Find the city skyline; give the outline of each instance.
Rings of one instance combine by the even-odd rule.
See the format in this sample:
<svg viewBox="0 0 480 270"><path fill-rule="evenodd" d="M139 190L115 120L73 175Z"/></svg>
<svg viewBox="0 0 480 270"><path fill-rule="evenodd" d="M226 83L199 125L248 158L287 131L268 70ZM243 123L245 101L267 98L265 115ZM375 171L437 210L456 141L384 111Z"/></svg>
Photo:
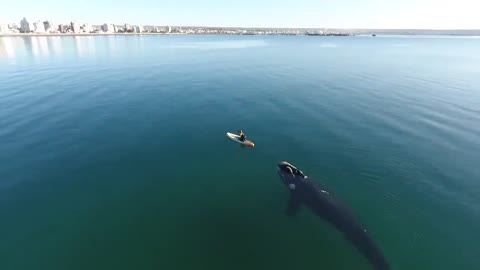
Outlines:
<svg viewBox="0 0 480 270"><path fill-rule="evenodd" d="M291 1L287 0L280 1L266 0L259 2L249 0L230 2L215 0L195 1L191 0L179 2L169 1L159 3L149 0L138 0L134 3L130 1L103 1L99 3L92 0L87 0L79 4L70 0L64 1L60 4L52 0L37 1L21 0L14 5L9 5L2 7L3 15L0 19L0 23L18 23L24 17L32 21L43 20L50 20L56 23L76 22L97 25L101 25L105 23L118 24L130 23L140 25L165 25L219 27L298 28L324 28L365 29L480 29L480 17L475 13L479 6L474 0L458 0L454 2L441 0L406 0L402 1L392 0L388 1L374 0L369 0L358 3L353 0L341 0L333 2L308 0Z"/></svg>
<svg viewBox="0 0 480 270"><path fill-rule="evenodd" d="M439 30L417 29L346 29L324 28L249 28L227 27L206 27L184 26L163 26L126 24L115 24L107 23L100 25L94 25L87 23L82 23L74 22L57 24L49 20L43 21L30 21L24 17L19 24L0 24L0 35L17 35L21 34L32 35L82 35L113 34L209 34L232 35L298 35L321 36L338 36L375 35L379 34L384 35L453 35L476 36L480 36L480 30Z"/></svg>

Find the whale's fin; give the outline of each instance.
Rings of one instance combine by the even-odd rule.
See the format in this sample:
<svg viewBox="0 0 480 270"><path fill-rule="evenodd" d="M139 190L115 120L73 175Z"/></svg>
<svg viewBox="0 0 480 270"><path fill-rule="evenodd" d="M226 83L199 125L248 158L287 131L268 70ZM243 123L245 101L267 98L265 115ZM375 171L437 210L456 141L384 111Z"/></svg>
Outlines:
<svg viewBox="0 0 480 270"><path fill-rule="evenodd" d="M287 212L287 215L291 217L296 215L299 209L300 209L301 203L297 196L291 194L289 199L286 212Z"/></svg>

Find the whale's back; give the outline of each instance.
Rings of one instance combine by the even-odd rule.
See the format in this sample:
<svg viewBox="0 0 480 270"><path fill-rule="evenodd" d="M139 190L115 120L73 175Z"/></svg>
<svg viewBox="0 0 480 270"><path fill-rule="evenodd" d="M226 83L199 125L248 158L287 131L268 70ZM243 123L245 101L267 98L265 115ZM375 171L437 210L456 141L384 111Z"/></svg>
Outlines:
<svg viewBox="0 0 480 270"><path fill-rule="evenodd" d="M390 269L389 265L381 250L369 235L364 227L346 204L332 194L324 187L318 183L314 182L306 178L302 185L298 190L301 194L298 195L302 196L301 200L310 210L336 227L370 262L377 270L386 270Z"/></svg>

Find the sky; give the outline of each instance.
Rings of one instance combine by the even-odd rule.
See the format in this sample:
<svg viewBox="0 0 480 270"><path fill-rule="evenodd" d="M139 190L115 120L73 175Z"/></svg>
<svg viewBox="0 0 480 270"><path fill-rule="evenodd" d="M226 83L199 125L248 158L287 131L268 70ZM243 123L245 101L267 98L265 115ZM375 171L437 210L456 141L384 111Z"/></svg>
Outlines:
<svg viewBox="0 0 480 270"><path fill-rule="evenodd" d="M0 23L18 23L24 16L30 21L49 20L55 23L67 23L72 21L82 23L100 24L107 23L124 24L190 26L260 27L351 28L407 29L480 29L480 0L332 0L328 1L318 0L166 0L61 0L22 0L6 1L0 5Z"/></svg>

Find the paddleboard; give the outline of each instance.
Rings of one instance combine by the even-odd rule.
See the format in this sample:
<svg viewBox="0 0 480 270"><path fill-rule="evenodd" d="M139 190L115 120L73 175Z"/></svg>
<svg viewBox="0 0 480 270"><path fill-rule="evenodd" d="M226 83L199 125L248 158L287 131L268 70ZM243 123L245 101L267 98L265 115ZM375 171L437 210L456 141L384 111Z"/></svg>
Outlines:
<svg viewBox="0 0 480 270"><path fill-rule="evenodd" d="M228 132L227 131L227 136L231 139L236 142L244 145L250 147L254 147L254 143L253 142L248 140L244 141L241 141L239 135Z"/></svg>

